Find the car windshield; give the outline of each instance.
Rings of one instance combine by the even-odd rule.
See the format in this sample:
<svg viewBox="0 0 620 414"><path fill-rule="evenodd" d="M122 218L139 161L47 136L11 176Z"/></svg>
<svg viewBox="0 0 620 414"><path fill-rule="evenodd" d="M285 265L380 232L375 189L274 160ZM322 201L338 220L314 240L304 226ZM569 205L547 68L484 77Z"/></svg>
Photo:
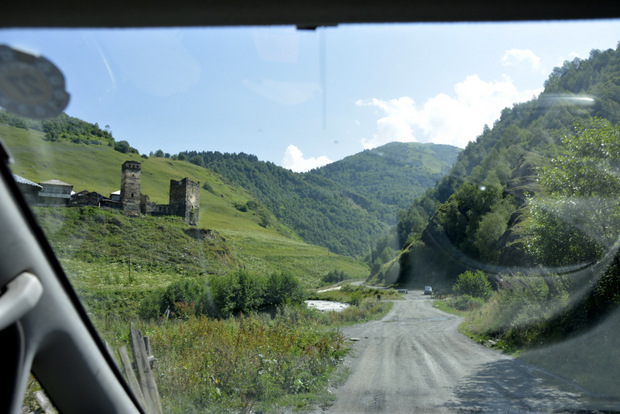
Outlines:
<svg viewBox="0 0 620 414"><path fill-rule="evenodd" d="M561 412L620 411L620 244L620 21L612 20L527 23L344 25L306 30L290 27L107 29L0 29L0 137L13 157L13 176L102 339L121 364L120 348L129 344L131 325L149 338L150 366L163 412L483 412ZM25 404L33 408L38 384L31 382Z"/></svg>

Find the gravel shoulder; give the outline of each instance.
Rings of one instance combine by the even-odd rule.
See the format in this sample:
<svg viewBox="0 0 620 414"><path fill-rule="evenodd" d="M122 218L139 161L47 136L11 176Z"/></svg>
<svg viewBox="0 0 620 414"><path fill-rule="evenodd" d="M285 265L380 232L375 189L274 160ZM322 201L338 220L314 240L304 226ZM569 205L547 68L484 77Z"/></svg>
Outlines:
<svg viewBox="0 0 620 414"><path fill-rule="evenodd" d="M575 412L591 408L592 400L588 392L567 380L475 343L459 333L456 329L463 319L432 308L432 300L420 291L409 291L405 300L395 301L393 309L380 321L375 321L346 328L342 331L348 338L356 338L351 355L344 362L352 371L344 386L332 390L337 397L336 403L325 411L331 413L413 413L495 412L502 413L543 412Z"/></svg>

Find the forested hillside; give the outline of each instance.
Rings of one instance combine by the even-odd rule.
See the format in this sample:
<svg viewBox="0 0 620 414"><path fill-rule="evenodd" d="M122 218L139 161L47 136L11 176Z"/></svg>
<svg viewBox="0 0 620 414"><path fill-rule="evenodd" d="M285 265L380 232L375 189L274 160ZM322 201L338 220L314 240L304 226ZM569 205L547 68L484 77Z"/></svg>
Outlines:
<svg viewBox="0 0 620 414"><path fill-rule="evenodd" d="M463 269L473 266L498 267L548 264L551 259L534 255L534 247L527 244L531 241L532 201L549 197L549 189L544 184L539 173L552 167L564 153L571 152L575 155L586 150L574 142L583 136L611 128L620 120L620 52L612 50L602 52L593 50L588 60L575 59L555 69L545 84L545 90L538 98L503 110L500 119L461 152L455 165L436 187L414 201L405 214L401 215L392 243L403 251L399 262L401 266L399 276L402 281L414 280L430 272L442 277L453 278ZM449 255L454 268L445 266L444 259L436 255L437 247Z"/></svg>
<svg viewBox="0 0 620 414"><path fill-rule="evenodd" d="M357 194L342 186L322 177L295 173L269 162L259 161L256 156L243 153L235 154L212 152L183 152L178 155L218 173L235 184L246 189L251 193L284 224L292 228L301 238L310 243L326 247L335 253L357 257L363 256L371 247L374 239L385 233L388 228L387 221L390 213L389 208Z"/></svg>
<svg viewBox="0 0 620 414"><path fill-rule="evenodd" d="M431 283L442 290L468 292L457 284L475 280L472 270L497 290L484 313L477 333L494 336L520 346L569 334L603 318L620 301L620 270L617 240L620 233L620 126L620 46L617 50L593 51L587 60L575 59L554 70L545 84L544 92L535 99L503 110L500 119L460 153L456 164L437 186L415 200L401 218L391 237L380 240L371 255L374 281L417 286ZM479 300L488 300L491 293L480 296ZM475 301L466 306L481 306Z"/></svg>
<svg viewBox="0 0 620 414"><path fill-rule="evenodd" d="M413 199L422 195L426 189L431 188L443 177L454 164L461 149L452 146L427 143L406 143L395 142L370 150L366 150L362 152L313 170L308 173L326 177L374 201L393 207L395 213L408 207Z"/></svg>
<svg viewBox="0 0 620 414"><path fill-rule="evenodd" d="M236 154L213 152L182 152L179 157L212 170L251 192L282 222L296 231L298 235L308 242L327 247L333 252L358 257L366 255L377 238L384 236L390 226L397 222L398 211L406 207L405 200L410 200L435 184L455 161L458 148L443 145L393 143L370 151L366 151L304 174L295 173L269 162L259 161L256 156L242 153Z"/></svg>

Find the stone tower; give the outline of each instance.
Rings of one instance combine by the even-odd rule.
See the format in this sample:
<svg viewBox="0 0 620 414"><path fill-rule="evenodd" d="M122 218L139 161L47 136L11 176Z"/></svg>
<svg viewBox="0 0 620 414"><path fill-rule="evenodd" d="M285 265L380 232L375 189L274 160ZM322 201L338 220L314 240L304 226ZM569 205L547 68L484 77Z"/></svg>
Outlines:
<svg viewBox="0 0 620 414"><path fill-rule="evenodd" d="M140 184L141 164L136 161L126 161L122 166L121 192L120 196L124 211L129 215L133 215L137 216L140 215L140 207L141 195Z"/></svg>
<svg viewBox="0 0 620 414"><path fill-rule="evenodd" d="M199 203L200 199L199 192L200 189L199 182L195 182L187 178L180 180L181 181L170 180L170 185L169 204L171 209L171 213L178 216L183 217L186 223L194 226L197 224L199 215Z"/></svg>

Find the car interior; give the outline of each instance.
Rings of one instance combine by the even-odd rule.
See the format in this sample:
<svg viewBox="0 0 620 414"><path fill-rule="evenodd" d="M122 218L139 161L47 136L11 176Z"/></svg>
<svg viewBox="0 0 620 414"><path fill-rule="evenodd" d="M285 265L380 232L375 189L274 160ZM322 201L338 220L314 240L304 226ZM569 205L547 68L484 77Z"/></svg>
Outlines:
<svg viewBox="0 0 620 414"><path fill-rule="evenodd" d="M0 374L0 412L16 414L21 412L26 386L30 372L35 376L59 411L63 413L119 413L144 412L95 330L18 187L9 167L11 155L8 149L0 146L0 321L0 348L3 358ZM312 30L318 27L351 23L512 21L620 18L620 3L606 0L581 1L569 0L502 2L487 0L462 1L456 0L389 0L385 1L321 0L286 2L274 0L255 2L244 0L217 1L213 0L195 2L184 0L175 2L134 0L101 2L86 2L74 0L61 0L54 2L36 0L32 2L12 2L4 5L0 18L1 28L222 26L259 25L294 25L300 30Z"/></svg>

